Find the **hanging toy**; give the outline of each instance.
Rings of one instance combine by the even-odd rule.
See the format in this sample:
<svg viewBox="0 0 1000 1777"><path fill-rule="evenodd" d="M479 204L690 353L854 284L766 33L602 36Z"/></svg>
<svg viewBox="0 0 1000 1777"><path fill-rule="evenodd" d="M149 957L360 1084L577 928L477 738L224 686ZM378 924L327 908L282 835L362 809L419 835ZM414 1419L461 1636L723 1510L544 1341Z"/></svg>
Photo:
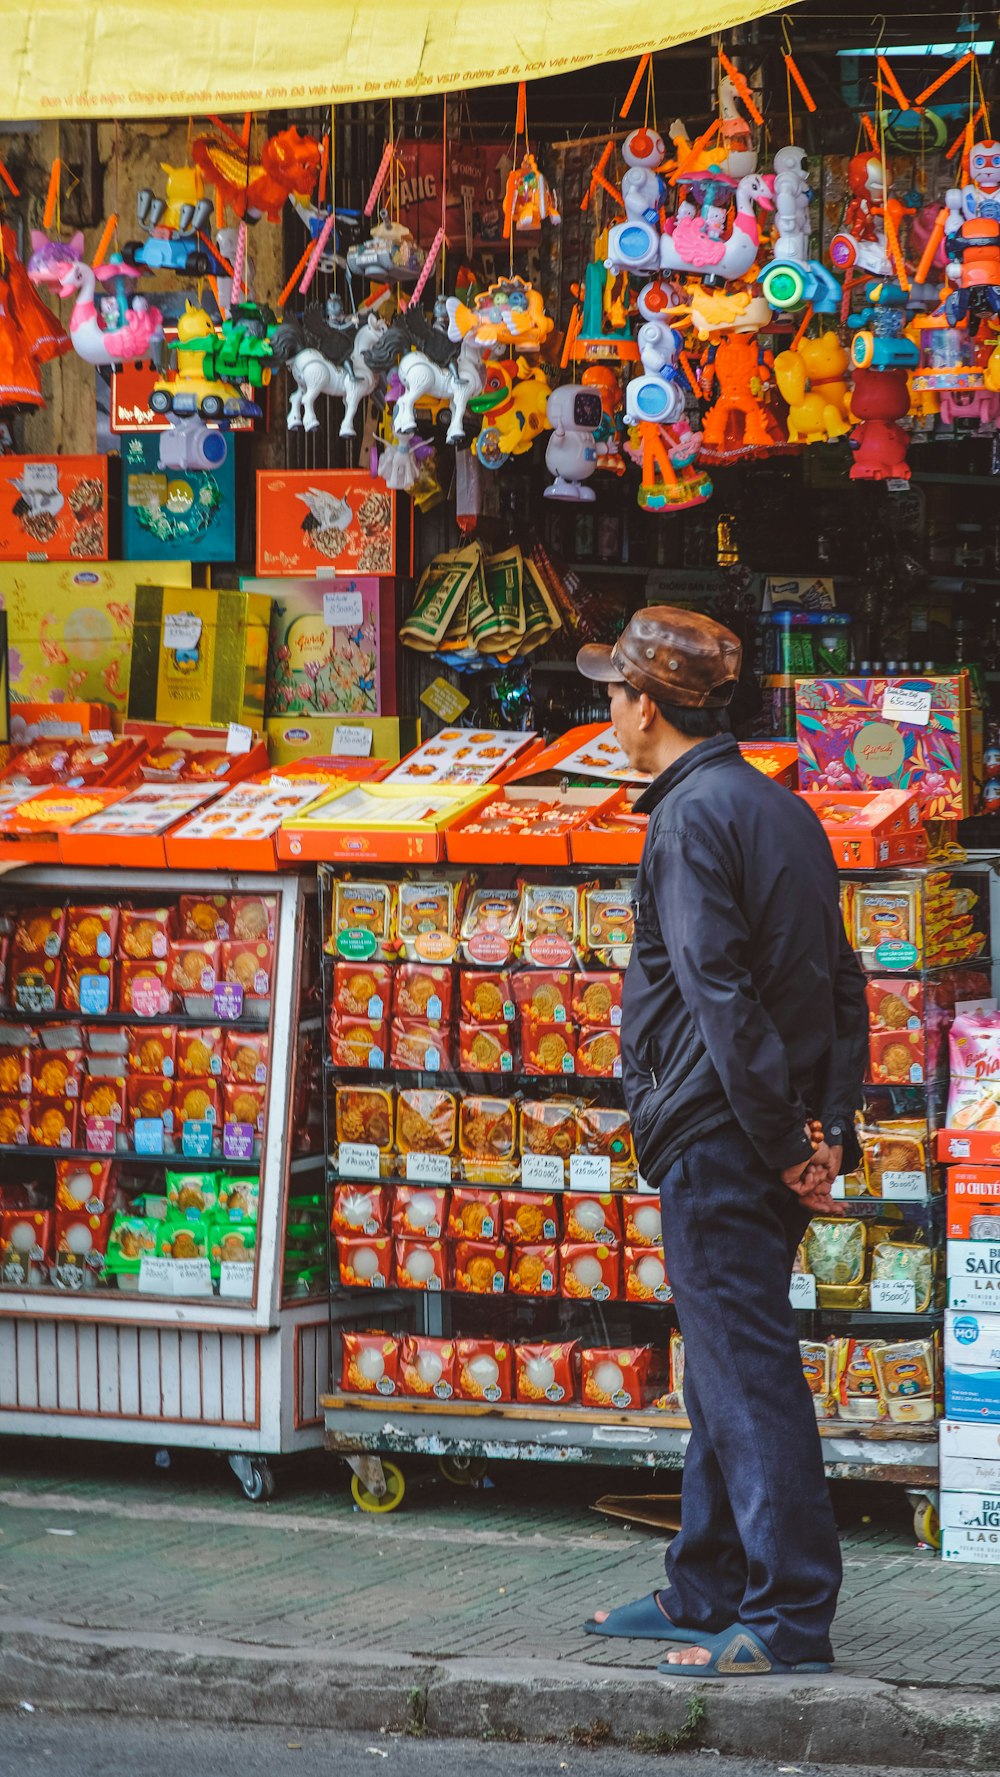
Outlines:
<svg viewBox="0 0 1000 1777"><path fill-rule="evenodd" d="M169 349L175 353L175 369L171 375L159 378L150 393L149 404L155 413L180 419L197 418L217 424L227 420L261 417L261 409L257 403L246 398L235 382L222 380L215 373L215 350L220 340L207 313L189 302L177 322L177 341ZM253 371L259 379L265 366L254 359L244 363L240 369Z"/></svg>
<svg viewBox="0 0 1000 1777"><path fill-rule="evenodd" d="M910 402L909 387L905 371L897 369L885 370L862 369L855 372L850 404L853 417L860 422L851 433L850 444L856 455L850 473L851 480L910 480L910 471L905 458L910 436L897 422L908 413Z"/></svg>
<svg viewBox="0 0 1000 1777"><path fill-rule="evenodd" d="M694 432L685 424L667 427L644 421L633 432L629 455L641 464L641 477L637 499L641 509L652 513L683 511L704 503L711 497L714 490L711 479L703 469L695 469L694 464L702 442L702 435Z"/></svg>
<svg viewBox="0 0 1000 1777"><path fill-rule="evenodd" d="M126 242L121 252L127 263L157 270L172 270L189 277L201 278L222 269L222 263L204 232L210 225L213 212L212 201L204 196L204 182L195 168L175 169L164 163L163 170L168 173L167 198L158 197L147 187L139 191L136 201L137 220L146 238ZM191 195L181 201L176 187L181 173L191 175L191 181L183 186Z"/></svg>
<svg viewBox="0 0 1000 1777"><path fill-rule="evenodd" d="M481 466L489 470L498 470L513 456L528 452L537 437L550 428L546 409L551 386L543 369L533 366L523 357L514 362L506 361L487 364L484 389L480 395L472 397L468 404L468 412L484 415L484 425L471 447Z"/></svg>
<svg viewBox="0 0 1000 1777"><path fill-rule="evenodd" d="M287 368L295 386L288 409L287 429L311 432L320 429L315 403L320 395L344 400L345 409L339 430L340 437L355 436L355 418L361 402L373 395L380 384L384 385L384 373L372 368L365 354L375 349L388 329L379 315L370 312L359 327L356 319L346 319L338 297L329 298L325 310L312 304L301 317L286 316L281 325L271 330L270 338L273 363Z"/></svg>
<svg viewBox="0 0 1000 1777"><path fill-rule="evenodd" d="M817 314L837 314L843 296L840 284L820 262L809 257L810 225L810 193L804 150L791 144L779 150L774 158L775 235L772 258L761 270L759 280L763 296L771 308L781 313L794 313L809 305Z"/></svg>
<svg viewBox="0 0 1000 1777"><path fill-rule="evenodd" d="M607 448L597 440L603 417L601 398L597 393L580 385L566 384L554 391L547 402L547 419L553 430L546 449L546 467L555 479L544 491L544 498L590 503L596 500L594 490L585 484L595 472L599 457Z"/></svg>
<svg viewBox="0 0 1000 1777"><path fill-rule="evenodd" d="M372 230L367 240L352 244L348 249L346 260L348 273L377 283L416 284L425 263L425 254L415 241L408 228L383 216Z"/></svg>
<svg viewBox="0 0 1000 1777"><path fill-rule="evenodd" d="M627 465L621 450L621 440L619 424L622 412L622 394L619 377L609 364L592 364L582 371L580 380L581 386L598 394L602 407L602 422L597 432L597 442L605 445L605 451L599 454L597 468L599 473L609 473L619 476L625 474Z"/></svg>
<svg viewBox="0 0 1000 1777"><path fill-rule="evenodd" d="M752 174L740 179L735 192L735 216L728 236L723 232L726 212L715 200L720 193L717 181L710 181L699 213L695 213L691 204L682 204L676 215L667 222L660 242L660 266L665 271L684 272L697 276L709 287L742 278L755 262L760 244L760 233L755 211L756 206L768 211L774 208L773 176Z"/></svg>
<svg viewBox="0 0 1000 1777"><path fill-rule="evenodd" d="M625 423L629 426L649 422L666 425L673 424L683 414L685 405L684 377L676 362L684 342L681 333L661 318L657 311L661 287L656 283L646 286L639 296L637 306L643 321L636 338L643 373L629 382L626 391Z"/></svg>
<svg viewBox="0 0 1000 1777"><path fill-rule="evenodd" d="M865 293L866 305L859 313L850 317L849 325L854 334L851 349L851 361L854 368L864 370L915 369L919 362L919 349L905 331L907 323L907 295L898 284L887 281L868 285Z"/></svg>
<svg viewBox="0 0 1000 1777"><path fill-rule="evenodd" d="M402 391L392 414L395 432L404 437L417 430L416 404L437 401L449 407L451 416L446 442L461 446L465 443L464 422L469 400L482 392L485 381L484 357L490 346L470 329L457 344L446 327L448 312L440 301L435 308L435 323L430 325L422 309L415 305L399 313L366 356L370 369L389 372L399 359L396 372Z"/></svg>
<svg viewBox="0 0 1000 1777"><path fill-rule="evenodd" d="M97 367L152 358L157 352L163 340L163 319L160 309L148 304L144 296L134 295L130 305L123 295L126 278L137 279L139 272L122 261L113 261L96 269L80 260L69 267L58 289L64 299L76 296L70 323L70 334L74 350L85 361ZM109 306L115 307L114 325L107 324L111 318L102 300L106 323L102 327L95 301L97 282L114 281L120 288Z"/></svg>
<svg viewBox="0 0 1000 1777"><path fill-rule="evenodd" d="M869 152L856 155L851 159L848 170L848 182L851 195L845 212L844 225L829 241L830 262L838 272L848 272L857 267L859 271L877 276L903 275L892 249L892 242L898 239L899 229L905 212L900 200L887 196L883 164L878 155Z"/></svg>
<svg viewBox="0 0 1000 1777"><path fill-rule="evenodd" d="M795 346L778 354L773 363L780 394L788 406L787 427L789 442L811 444L846 436L852 429L848 409L849 392L845 378L850 358L833 330L815 338L804 338Z"/></svg>
<svg viewBox="0 0 1000 1777"><path fill-rule="evenodd" d="M666 156L666 146L661 135L644 127L631 132L624 141L622 155L628 169L622 180L621 196L627 219L609 229L606 268L613 273L657 270L660 263L660 213L667 194L666 181L657 170L662 166Z"/></svg>
<svg viewBox="0 0 1000 1777"><path fill-rule="evenodd" d="M510 238L511 233L538 232L545 220L557 226L562 220L552 188L539 169L534 154L526 150L519 167L509 173L504 208L505 221L504 238Z"/></svg>
<svg viewBox="0 0 1000 1777"><path fill-rule="evenodd" d="M703 422L703 453L708 460L724 462L773 449L787 442L776 417L763 403L773 381L773 359L752 336L732 336L710 349L702 374L702 395L707 400L715 389L718 395Z"/></svg>
<svg viewBox="0 0 1000 1777"><path fill-rule="evenodd" d="M301 134L294 125L265 140L257 161L239 138L228 132L196 138L192 146L192 155L206 182L216 188L220 199L238 217L252 223L264 216L276 223L287 200L296 196L307 201L316 186L322 155L321 144L311 136Z"/></svg>
<svg viewBox="0 0 1000 1777"><path fill-rule="evenodd" d="M474 337L477 344L487 348L508 346L521 353L539 350L552 331L554 323L546 313L542 293L518 275L499 279L474 297L472 309L454 297L446 299L450 338L458 342Z"/></svg>
<svg viewBox="0 0 1000 1777"><path fill-rule="evenodd" d="M43 231L32 229L30 233L32 252L26 267L28 277L34 286L59 286L72 267L84 258L85 245L83 231L77 231L68 242L50 239Z"/></svg>

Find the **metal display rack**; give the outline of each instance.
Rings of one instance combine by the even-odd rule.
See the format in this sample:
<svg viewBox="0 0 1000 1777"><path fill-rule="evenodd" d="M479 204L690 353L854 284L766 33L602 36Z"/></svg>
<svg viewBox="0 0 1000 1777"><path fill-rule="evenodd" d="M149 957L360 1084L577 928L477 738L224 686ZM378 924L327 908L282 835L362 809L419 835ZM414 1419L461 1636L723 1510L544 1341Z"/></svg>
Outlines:
<svg viewBox="0 0 1000 1777"><path fill-rule="evenodd" d="M590 1462L652 1470L681 1468L690 1428L684 1416L658 1410L605 1410L583 1405L537 1406L429 1400L350 1393L336 1386L340 1375L339 1331L348 1327L408 1330L435 1336L492 1336L511 1341L579 1338L583 1344L606 1346L662 1341L663 1315L672 1309L660 1303L586 1302L506 1295L472 1296L458 1293L343 1288L332 1243L333 1391L322 1398L327 1448L347 1458L356 1469L368 1458L354 1495L367 1509L390 1510L400 1503L406 1482L398 1465L382 1458L437 1457L454 1479L497 1459ZM832 1478L892 1481L911 1491L919 1534L926 1535L937 1477L936 1425L865 1424L833 1419L820 1425L827 1471ZM502 1095L528 1091L533 1096L584 1092L604 1103L622 1103L620 1080L505 1074L486 1077L450 1070L428 1073L336 1069L330 1061L325 1069L329 1201L338 1183L351 1181L338 1170L333 1108L337 1085L356 1084L428 1087ZM803 1338L824 1338L831 1331L901 1339L923 1336L940 1322L936 1308L923 1314L798 1308ZM565 866L544 870L525 865L521 870L489 866L475 871L478 884L509 884L519 877L529 881L624 883L634 876L633 869ZM399 880L400 870L319 866L321 927L328 934L336 875L353 874L367 880ZM938 1217L929 1177L921 1202L901 1204L893 1214L921 1225L932 1242ZM937 1085L900 1089L910 1106L918 1099L929 1130L938 1118ZM464 872L448 865L415 871L427 880L458 879ZM984 907L996 899L997 879L981 864ZM325 1012L330 1013L333 957L324 954ZM912 872L857 873L887 881ZM873 1198L858 1211L865 1218L881 1208ZM403 1176L382 1172L382 1184L402 1183Z"/></svg>
<svg viewBox="0 0 1000 1777"><path fill-rule="evenodd" d="M257 1261L249 1300L204 1296L183 1300L102 1288L66 1291L48 1287L0 1287L0 1433L189 1447L224 1451L248 1499L270 1498L275 1486L267 1457L321 1445L324 1430L319 1398L329 1376L329 1311L325 1286L304 1299L283 1295L283 1270L290 1197L313 1184L322 1194L322 1150L297 1153L290 1117L304 1034L319 1027L318 1008L303 1004L303 967L316 941L307 935L307 905L315 902L313 882L305 876L209 873L173 874L165 871L87 870L56 867L23 869L6 878L0 891L3 902L76 901L163 903L183 892L277 898L274 967L267 1023L246 1016L241 1027L270 1032L270 1060L266 1119L259 1160L227 1161L115 1154L154 1181L158 1170L223 1169L229 1163L260 1176ZM0 1008L0 1024L65 1024L75 1018L89 1025L206 1025L212 1018L165 1014L146 1020L113 1011L101 1018L62 1012L27 1015ZM0 1177L8 1181L76 1153L93 1160L93 1152L20 1146L0 1148Z"/></svg>

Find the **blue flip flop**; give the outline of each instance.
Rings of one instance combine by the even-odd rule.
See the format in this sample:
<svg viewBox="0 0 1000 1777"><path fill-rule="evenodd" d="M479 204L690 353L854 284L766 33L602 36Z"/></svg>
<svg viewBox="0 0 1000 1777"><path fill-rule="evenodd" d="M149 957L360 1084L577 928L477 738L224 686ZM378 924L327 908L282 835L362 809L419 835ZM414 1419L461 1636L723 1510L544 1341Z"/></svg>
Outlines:
<svg viewBox="0 0 1000 1777"><path fill-rule="evenodd" d="M830 1673L831 1667L828 1662L812 1661L789 1665L777 1658L753 1629L743 1624L738 1623L714 1636L684 1637L688 1643L708 1650L711 1656L707 1664L695 1666L681 1666L664 1661L659 1664L659 1671L669 1676L690 1675L698 1679L709 1678L788 1676Z"/></svg>
<svg viewBox="0 0 1000 1777"><path fill-rule="evenodd" d="M673 1623L658 1604L658 1594L654 1592L643 1599L618 1607L601 1623L592 1618L584 1624L585 1633L615 1638L640 1639L703 1645L705 1640L703 1632L681 1628Z"/></svg>

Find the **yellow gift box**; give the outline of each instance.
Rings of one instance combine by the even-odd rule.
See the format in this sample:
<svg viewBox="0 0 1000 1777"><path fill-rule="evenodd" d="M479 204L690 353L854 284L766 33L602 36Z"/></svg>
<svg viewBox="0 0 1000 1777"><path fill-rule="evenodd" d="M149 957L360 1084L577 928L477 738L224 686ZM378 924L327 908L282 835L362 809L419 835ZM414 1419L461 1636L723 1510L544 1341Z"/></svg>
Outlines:
<svg viewBox="0 0 1000 1777"><path fill-rule="evenodd" d="M323 859L332 861L433 862L444 856L444 831L453 821L492 795L494 787L436 785L421 789L417 786L376 783L348 785L328 791L306 810L284 822L278 856L294 860Z"/></svg>
<svg viewBox="0 0 1000 1777"><path fill-rule="evenodd" d="M271 600L265 594L221 589L179 589L169 585L154 584L137 587L132 669L128 705L130 720L217 725L236 723L259 729L263 716Z"/></svg>
<svg viewBox="0 0 1000 1777"><path fill-rule="evenodd" d="M8 625L10 695L12 702L81 701L103 703L124 714L128 695L137 585L152 579L179 587L191 586L190 563L65 563L5 564L0 585L0 606L6 610Z"/></svg>
<svg viewBox="0 0 1000 1777"><path fill-rule="evenodd" d="M288 715L265 719L264 732L272 765L279 768L306 758L337 756L336 732L337 727L368 728L372 735L371 758L396 763L420 742L420 721L414 718L374 717L351 715L313 717Z"/></svg>

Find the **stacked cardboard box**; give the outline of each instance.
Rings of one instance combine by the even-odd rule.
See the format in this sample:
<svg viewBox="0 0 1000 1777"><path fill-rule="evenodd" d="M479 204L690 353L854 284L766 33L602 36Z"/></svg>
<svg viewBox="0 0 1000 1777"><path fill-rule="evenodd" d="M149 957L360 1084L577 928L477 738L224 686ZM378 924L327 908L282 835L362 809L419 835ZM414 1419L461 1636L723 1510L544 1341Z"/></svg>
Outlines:
<svg viewBox="0 0 1000 1777"><path fill-rule="evenodd" d="M963 1164L949 1169L947 1262L949 1299L945 1328L945 1417L940 1431L942 1555L945 1560L1000 1565L1000 1167Z"/></svg>

